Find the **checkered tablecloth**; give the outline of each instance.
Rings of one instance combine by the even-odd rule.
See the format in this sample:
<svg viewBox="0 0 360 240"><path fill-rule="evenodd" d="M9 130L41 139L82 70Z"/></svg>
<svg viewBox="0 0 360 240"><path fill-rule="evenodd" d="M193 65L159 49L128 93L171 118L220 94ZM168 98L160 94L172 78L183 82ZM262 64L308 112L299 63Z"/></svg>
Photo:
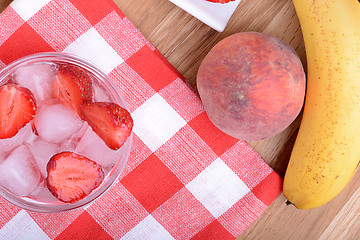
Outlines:
<svg viewBox="0 0 360 240"><path fill-rule="evenodd" d="M224 134L214 127L208 118L196 92L183 78L143 36L111 0L15 0L0 16L0 68L21 57L35 52L54 51L72 53L88 60L99 67L116 83L123 93L129 105L134 121L134 137L129 161L118 183L102 197L85 209L59 214L41 214L23 210L0 198L0 239L184 239L234 239L253 223L281 192L282 180L259 156L256 152L243 141L239 141Z"/></svg>

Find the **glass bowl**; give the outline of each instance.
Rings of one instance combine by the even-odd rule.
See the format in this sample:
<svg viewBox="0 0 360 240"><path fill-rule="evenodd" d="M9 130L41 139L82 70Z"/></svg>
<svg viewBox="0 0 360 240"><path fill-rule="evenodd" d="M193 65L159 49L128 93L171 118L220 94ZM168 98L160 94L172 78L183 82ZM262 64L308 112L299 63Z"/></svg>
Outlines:
<svg viewBox="0 0 360 240"><path fill-rule="evenodd" d="M119 151L119 159L114 160L114 165L106 171L104 179L100 186L95 189L86 197L74 203L67 203L59 201L50 194L43 191L46 184L42 183L40 187L33 193L28 196L18 196L12 193L4 187L0 185L0 195L7 200L17 206L24 209L36 212L51 213L65 212L84 207L90 204L107 192L118 180L125 166L130 153L130 151L132 140L132 133ZM44 63L54 65L54 66L63 64L70 65L74 65L86 71L90 76L94 84L104 90L111 102L113 102L128 110L128 107L126 101L117 87L107 75L93 65L82 59L69 54L48 52L50 53L40 53L27 56L20 59L10 64L0 71L0 86L11 80L14 73L17 69L34 64ZM42 180L44 182L45 175ZM96 92L94 96L95 98L97 93Z"/></svg>

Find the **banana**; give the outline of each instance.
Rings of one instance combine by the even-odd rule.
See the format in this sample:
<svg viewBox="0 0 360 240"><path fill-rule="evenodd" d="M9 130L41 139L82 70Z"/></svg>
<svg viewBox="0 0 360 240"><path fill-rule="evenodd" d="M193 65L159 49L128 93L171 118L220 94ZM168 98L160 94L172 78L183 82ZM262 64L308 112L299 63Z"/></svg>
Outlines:
<svg viewBox="0 0 360 240"><path fill-rule="evenodd" d="M293 0L294 5L299 19L303 35L307 57L307 88L303 114L297 138L294 145L284 179L283 192L286 198L299 209L309 209L318 207L330 201L344 189L358 168L360 159L360 2L356 0Z"/></svg>

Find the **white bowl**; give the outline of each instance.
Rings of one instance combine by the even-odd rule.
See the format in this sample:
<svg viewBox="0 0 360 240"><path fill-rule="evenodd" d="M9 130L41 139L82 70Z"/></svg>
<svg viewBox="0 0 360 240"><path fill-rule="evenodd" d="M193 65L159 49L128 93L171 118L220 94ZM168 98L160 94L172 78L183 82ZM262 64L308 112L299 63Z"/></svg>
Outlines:
<svg viewBox="0 0 360 240"><path fill-rule="evenodd" d="M230 18L241 1L242 0L236 0L225 4L215 3L210 2L205 0L169 0L173 3L206 24L211 27L220 32L224 30Z"/></svg>

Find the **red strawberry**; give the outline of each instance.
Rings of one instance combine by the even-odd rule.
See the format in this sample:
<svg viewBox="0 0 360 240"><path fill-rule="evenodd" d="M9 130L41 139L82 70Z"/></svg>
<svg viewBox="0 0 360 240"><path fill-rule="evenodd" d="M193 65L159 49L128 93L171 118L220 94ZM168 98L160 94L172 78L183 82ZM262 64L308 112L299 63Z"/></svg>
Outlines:
<svg viewBox="0 0 360 240"><path fill-rule="evenodd" d="M53 156L49 161L47 165L47 171L48 175L46 181L48 188L53 195L63 202L72 203L79 201L88 195L101 184L104 178L104 173L102 167L95 162L82 155L71 152L62 152Z"/></svg>
<svg viewBox="0 0 360 240"><path fill-rule="evenodd" d="M234 0L208 0L206 1L217 3L221 3L222 4L227 3L232 1L236 1Z"/></svg>
<svg viewBox="0 0 360 240"><path fill-rule="evenodd" d="M70 106L75 109L80 117L80 105L92 101L92 92L93 94L92 86L92 82L89 75L83 70L77 67L69 65L61 65L58 70L57 76L54 82L54 95L64 103Z"/></svg>
<svg viewBox="0 0 360 240"><path fill-rule="evenodd" d="M81 106L81 112L83 117L88 123L92 127L93 131L99 135L104 141L109 148L116 150L120 148L124 144L126 140L130 135L132 130L133 124L133 120L129 112L125 109L114 103L100 102L94 102Z"/></svg>
<svg viewBox="0 0 360 240"><path fill-rule="evenodd" d="M1 86L0 89L0 139L10 138L16 135L18 131L33 119L37 108L36 103L34 96L29 89L20 86L16 84L10 83Z"/></svg>

